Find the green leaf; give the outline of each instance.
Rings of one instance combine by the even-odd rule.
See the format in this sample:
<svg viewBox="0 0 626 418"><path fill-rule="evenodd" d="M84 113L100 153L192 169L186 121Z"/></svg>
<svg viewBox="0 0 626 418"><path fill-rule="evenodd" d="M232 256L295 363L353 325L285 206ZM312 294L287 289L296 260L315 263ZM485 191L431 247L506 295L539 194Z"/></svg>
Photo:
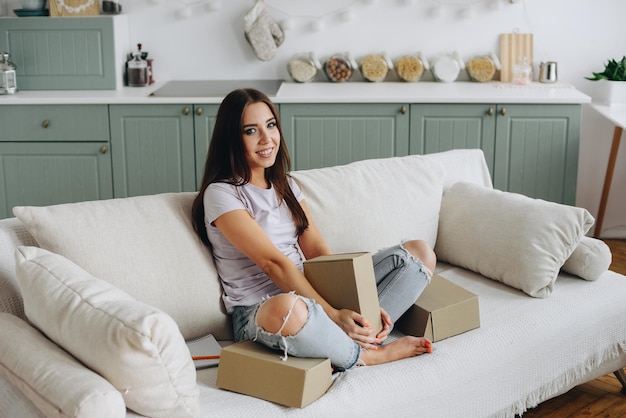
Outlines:
<svg viewBox="0 0 626 418"><path fill-rule="evenodd" d="M603 72L592 72L593 77L585 77L586 79L594 81L606 79L607 80L622 81L626 81L626 56L623 56L619 62L613 58L607 61Z"/></svg>

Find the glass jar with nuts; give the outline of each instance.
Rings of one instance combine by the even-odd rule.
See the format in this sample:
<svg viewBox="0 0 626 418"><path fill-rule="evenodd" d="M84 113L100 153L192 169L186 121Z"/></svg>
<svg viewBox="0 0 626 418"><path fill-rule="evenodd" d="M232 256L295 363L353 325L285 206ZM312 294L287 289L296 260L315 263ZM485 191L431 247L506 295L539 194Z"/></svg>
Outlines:
<svg viewBox="0 0 626 418"><path fill-rule="evenodd" d="M313 80L321 68L321 64L313 52L308 53L310 54L298 54L288 61L287 68L290 76L294 81L302 83L308 82Z"/></svg>
<svg viewBox="0 0 626 418"><path fill-rule="evenodd" d="M328 58L324 65L324 71L329 81L336 82L343 82L347 81L352 77L355 67L353 64L353 60L348 52L345 54L337 54Z"/></svg>
<svg viewBox="0 0 626 418"><path fill-rule="evenodd" d="M385 79L390 69L393 65L388 57L383 54L371 54L366 56L361 60L360 67L361 73L366 80L373 82L379 82Z"/></svg>
<svg viewBox="0 0 626 418"><path fill-rule="evenodd" d="M491 81L494 77L496 73L500 68L500 63L496 55L492 53L484 56L478 56L474 57L467 62L466 69L469 76L472 81L483 82Z"/></svg>
<svg viewBox="0 0 626 418"><path fill-rule="evenodd" d="M395 70L401 80L412 82L419 81L423 75L425 71L429 69L428 63L419 53L417 56L405 55L397 59L395 66Z"/></svg>

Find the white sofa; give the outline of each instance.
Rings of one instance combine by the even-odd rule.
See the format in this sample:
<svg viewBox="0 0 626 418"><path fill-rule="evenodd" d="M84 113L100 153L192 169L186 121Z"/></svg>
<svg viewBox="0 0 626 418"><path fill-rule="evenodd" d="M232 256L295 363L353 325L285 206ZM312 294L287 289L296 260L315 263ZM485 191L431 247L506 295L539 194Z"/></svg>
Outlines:
<svg viewBox="0 0 626 418"><path fill-rule="evenodd" d="M585 236L593 221L587 211L493 190L482 152L465 150L427 155L364 161L343 166L292 173L304 191L315 220L335 252L372 251L405 239L422 238L432 243L439 257L437 273L479 296L481 328L434 343L434 353L379 366L363 367L334 375L333 384L324 396L303 409L291 408L216 388L217 368L195 371L183 341L209 333L224 341L231 339L230 322L220 302L220 288L210 254L200 244L190 227L189 214L193 193L168 194L36 208L16 208L16 217L0 221L0 416L22 417L215 416L346 416L513 417L577 385L615 371L623 378L626 355L626 277L607 270L611 254L602 242Z"/></svg>

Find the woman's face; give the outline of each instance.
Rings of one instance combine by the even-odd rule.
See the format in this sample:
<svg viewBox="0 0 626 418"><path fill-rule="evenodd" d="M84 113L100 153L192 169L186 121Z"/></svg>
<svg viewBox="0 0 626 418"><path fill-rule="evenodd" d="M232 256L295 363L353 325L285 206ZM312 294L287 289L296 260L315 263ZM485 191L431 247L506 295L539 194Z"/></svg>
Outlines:
<svg viewBox="0 0 626 418"><path fill-rule="evenodd" d="M242 134L246 158L251 170L264 169L272 166L275 162L280 143L280 134L276 119L267 104L262 102L250 103L245 109L243 115L243 123Z"/></svg>

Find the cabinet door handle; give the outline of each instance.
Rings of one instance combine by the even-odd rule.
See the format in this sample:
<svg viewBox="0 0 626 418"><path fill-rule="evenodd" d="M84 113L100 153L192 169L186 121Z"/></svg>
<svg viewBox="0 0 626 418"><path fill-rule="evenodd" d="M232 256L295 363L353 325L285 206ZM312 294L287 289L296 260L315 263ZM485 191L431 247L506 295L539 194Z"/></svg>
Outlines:
<svg viewBox="0 0 626 418"><path fill-rule="evenodd" d="M189 115L190 111L191 110L187 107L185 107L182 112L185 115Z"/></svg>
<svg viewBox="0 0 626 418"><path fill-rule="evenodd" d="M42 127L44 128L48 128L50 124L51 123L47 120L44 120L42 123Z"/></svg>
<svg viewBox="0 0 626 418"><path fill-rule="evenodd" d="M106 154L108 150L107 146L103 145L102 147L101 145L100 152L102 154Z"/></svg>
<svg viewBox="0 0 626 418"><path fill-rule="evenodd" d="M201 116L203 113L203 109L200 107L199 106L196 110L196 115Z"/></svg>
<svg viewBox="0 0 626 418"><path fill-rule="evenodd" d="M486 112L488 116L493 116L494 114L494 109L493 107L489 107L488 111Z"/></svg>
<svg viewBox="0 0 626 418"><path fill-rule="evenodd" d="M506 115L506 108L504 107L500 109L500 113L502 116Z"/></svg>
<svg viewBox="0 0 626 418"><path fill-rule="evenodd" d="M406 106L402 106L400 110L400 113L404 115L405 113L406 115L407 110Z"/></svg>

